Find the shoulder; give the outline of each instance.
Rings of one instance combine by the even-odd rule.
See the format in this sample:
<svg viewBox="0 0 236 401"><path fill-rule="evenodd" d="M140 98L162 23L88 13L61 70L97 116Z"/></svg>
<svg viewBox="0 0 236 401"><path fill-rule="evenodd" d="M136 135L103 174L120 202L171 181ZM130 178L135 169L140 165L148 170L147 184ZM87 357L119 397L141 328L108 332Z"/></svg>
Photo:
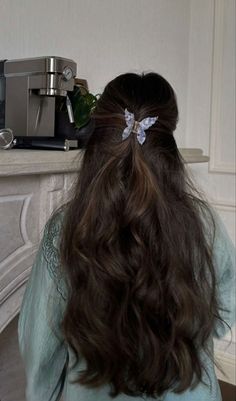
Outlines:
<svg viewBox="0 0 236 401"><path fill-rule="evenodd" d="M235 322L235 314L236 308L235 295L236 279L235 260L236 262L235 248L223 222L218 214L214 210L215 231L212 254L214 266L216 273L216 287L219 309L221 320L217 319L213 335L218 338L224 336L230 328Z"/></svg>
<svg viewBox="0 0 236 401"><path fill-rule="evenodd" d="M62 268L60 258L60 244L63 227L64 211L60 210L51 217L46 224L41 245L42 253L49 274L54 281L58 290L64 298L66 297L65 292L64 274Z"/></svg>
<svg viewBox="0 0 236 401"><path fill-rule="evenodd" d="M213 251L213 255L218 263L222 263L227 261L233 265L234 265L235 261L235 248L233 243L221 218L215 210L213 210L212 213L214 220L215 228L214 232Z"/></svg>
<svg viewBox="0 0 236 401"><path fill-rule="evenodd" d="M204 229L204 232L212 248L213 256L220 257L231 257L234 252L234 245L220 216L217 212L212 206L208 205L208 208L202 209L200 215Z"/></svg>
<svg viewBox="0 0 236 401"><path fill-rule="evenodd" d="M53 264L58 262L59 251L60 245L60 240L62 231L63 219L63 215L64 213L59 211L50 218L46 224L44 231L43 237L42 244L43 253L45 258L48 263Z"/></svg>

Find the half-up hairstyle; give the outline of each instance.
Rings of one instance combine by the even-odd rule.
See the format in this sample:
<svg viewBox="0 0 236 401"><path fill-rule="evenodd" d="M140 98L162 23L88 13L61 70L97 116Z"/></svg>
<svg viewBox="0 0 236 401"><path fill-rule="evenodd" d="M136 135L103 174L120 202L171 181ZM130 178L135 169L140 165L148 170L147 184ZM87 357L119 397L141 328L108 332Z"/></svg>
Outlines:
<svg viewBox="0 0 236 401"><path fill-rule="evenodd" d="M177 103L173 89L163 77L153 72L145 75L127 74L119 76L108 84L100 98L93 116L95 129L88 142L74 196L66 210L61 247L61 258L68 284L69 296L63 324L65 338L75 352L78 359L83 356L87 363L86 369L78 375L77 382L90 387L98 387L109 382L114 397L120 393L136 396L144 394L156 398L169 389L180 393L202 380L203 372L199 349L208 350L207 345L215 323L215 318L219 318L215 287L215 276L212 258L212 246L214 227L209 208L195 190L187 176L184 165L173 135L178 119ZM146 131L146 140L141 147L134 133L122 142L122 132L126 126L124 112L126 108L134 114L136 122L146 118L158 116L158 121ZM210 227L209 233L204 227Z"/></svg>

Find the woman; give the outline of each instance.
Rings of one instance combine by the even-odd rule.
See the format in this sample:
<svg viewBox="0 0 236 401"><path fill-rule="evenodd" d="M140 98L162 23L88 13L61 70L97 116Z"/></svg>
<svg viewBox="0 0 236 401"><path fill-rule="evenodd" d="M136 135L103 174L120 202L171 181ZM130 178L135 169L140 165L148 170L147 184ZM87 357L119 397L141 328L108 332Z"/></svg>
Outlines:
<svg viewBox="0 0 236 401"><path fill-rule="evenodd" d="M178 119L178 112L175 94L168 82L158 74L150 73L145 75L123 74L107 84L94 113L95 129L88 142L73 198L47 225L25 294L19 322L19 342L26 369L28 401L58 401L62 392L64 401L106 401L115 397L116 401L152 399L171 401L220 401L221 396L214 370L213 336L222 336L233 323L235 308L233 304L233 246L219 218L200 197L188 178L173 135Z"/></svg>

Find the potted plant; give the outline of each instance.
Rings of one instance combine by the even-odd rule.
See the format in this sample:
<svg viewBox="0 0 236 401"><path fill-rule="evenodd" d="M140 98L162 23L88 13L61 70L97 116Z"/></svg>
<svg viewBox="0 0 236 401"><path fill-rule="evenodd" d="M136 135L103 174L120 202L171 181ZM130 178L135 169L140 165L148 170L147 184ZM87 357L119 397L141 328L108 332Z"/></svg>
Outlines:
<svg viewBox="0 0 236 401"><path fill-rule="evenodd" d="M78 147L85 147L91 134L92 134L94 127L93 121L91 119L91 114L96 106L98 95L94 95L89 92L86 81L76 79L74 89L72 92L68 92L68 98L58 98L56 107L55 130L55 136L62 138L69 139L76 139L78 142ZM68 109L72 109L72 113L74 122L70 123Z"/></svg>

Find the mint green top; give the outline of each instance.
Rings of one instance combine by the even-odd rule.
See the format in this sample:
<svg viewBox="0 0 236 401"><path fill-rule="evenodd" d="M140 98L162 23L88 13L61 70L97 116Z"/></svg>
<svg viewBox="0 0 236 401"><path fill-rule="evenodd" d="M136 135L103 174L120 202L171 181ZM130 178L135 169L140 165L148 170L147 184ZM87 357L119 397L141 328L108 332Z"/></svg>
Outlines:
<svg viewBox="0 0 236 401"><path fill-rule="evenodd" d="M110 400L108 385L95 389L89 389L83 386L69 382L87 363L81 358L75 368L69 372L67 366L73 363L74 356L72 351L64 340L59 326L66 303L66 293L65 284L58 268L58 242L61 224L61 215L52 220L51 225L47 224L44 233L25 293L22 305L19 322L19 341L20 349L24 362L27 380L26 401L59 401L62 394L64 401L106 401ZM234 293L235 285L235 253L233 245L223 225L216 215L216 235L214 245L214 254L218 285L218 292L221 305L227 312L222 313L222 317L231 327L235 320L235 297ZM188 390L178 395L170 391L158 400L169 401L220 401L221 397L218 383L211 360L202 352L202 359L209 377L204 373L205 385L201 383L193 390ZM148 397L131 397L123 394L116 397L114 401L131 401L152 400ZM226 326L218 323L212 336L221 337L226 333ZM213 347L213 339L209 340Z"/></svg>

